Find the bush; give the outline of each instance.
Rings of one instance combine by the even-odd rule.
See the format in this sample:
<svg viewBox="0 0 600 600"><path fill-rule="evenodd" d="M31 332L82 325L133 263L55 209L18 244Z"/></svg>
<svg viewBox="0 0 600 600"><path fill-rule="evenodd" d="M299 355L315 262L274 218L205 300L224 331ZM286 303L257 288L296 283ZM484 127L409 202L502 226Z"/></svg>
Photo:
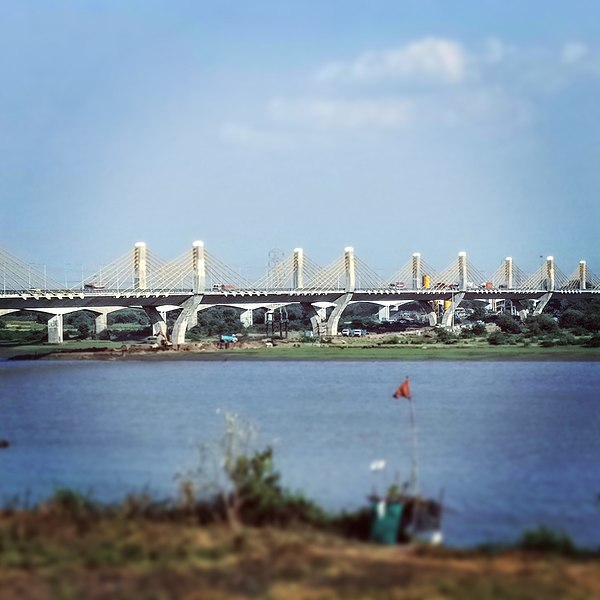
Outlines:
<svg viewBox="0 0 600 600"><path fill-rule="evenodd" d="M481 323L479 322L472 325L471 329L472 333L476 336L481 336L485 335L486 331L485 323Z"/></svg>
<svg viewBox="0 0 600 600"><path fill-rule="evenodd" d="M492 333L488 336L487 340L490 345L502 345L508 343L510 337L505 333L501 331L497 331Z"/></svg>
<svg viewBox="0 0 600 600"><path fill-rule="evenodd" d="M555 335L559 333L560 329L558 324L551 316L541 314L543 315L536 315L528 317L525 323L528 336L537 336L547 334Z"/></svg>
<svg viewBox="0 0 600 600"><path fill-rule="evenodd" d="M500 314L496 320L496 325L501 328L501 332L518 334L522 331L520 323L510 315Z"/></svg>
<svg viewBox="0 0 600 600"><path fill-rule="evenodd" d="M565 555L574 555L577 551L575 546L572 541L565 533L556 531L546 526L542 525L535 529L525 531L519 541L518 546L523 549L554 553Z"/></svg>
<svg viewBox="0 0 600 600"><path fill-rule="evenodd" d="M459 339L457 335L451 332L446 329L440 327L436 329L437 341L446 344L456 344Z"/></svg>
<svg viewBox="0 0 600 600"><path fill-rule="evenodd" d="M600 333L595 333L584 345L585 347L596 348L600 347Z"/></svg>

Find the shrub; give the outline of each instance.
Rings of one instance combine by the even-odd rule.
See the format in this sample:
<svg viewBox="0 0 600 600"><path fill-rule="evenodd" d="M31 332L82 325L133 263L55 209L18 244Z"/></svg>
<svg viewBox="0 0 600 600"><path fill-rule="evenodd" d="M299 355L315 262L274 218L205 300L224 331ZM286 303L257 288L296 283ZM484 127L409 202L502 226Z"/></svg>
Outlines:
<svg viewBox="0 0 600 600"><path fill-rule="evenodd" d="M600 347L600 333L595 333L584 345L585 347L596 348Z"/></svg>
<svg viewBox="0 0 600 600"><path fill-rule="evenodd" d="M537 336L545 334L557 334L561 331L558 324L551 316L540 314L542 315L535 315L528 317L525 324L528 335L533 335Z"/></svg>
<svg viewBox="0 0 600 600"><path fill-rule="evenodd" d="M285 525L296 522L318 525L326 523L329 517L325 511L299 493L291 493L280 485L280 475L274 468L272 447L254 451L256 432L254 425L235 414L226 413L226 428L219 441L201 446L200 463L196 469L179 476L182 499L181 506L189 510L193 508L201 522L211 518L225 519L234 530L243 525L263 525L270 524Z"/></svg>
<svg viewBox="0 0 600 600"><path fill-rule="evenodd" d="M496 325L501 328L501 332L518 334L522 331L520 323L510 315L500 314L496 320Z"/></svg>
<svg viewBox="0 0 600 600"><path fill-rule="evenodd" d="M565 533L554 530L546 526L542 525L535 529L525 531L522 535L519 541L518 546L523 549L554 553L565 555L572 555L576 553L576 548L573 542Z"/></svg>
<svg viewBox="0 0 600 600"><path fill-rule="evenodd" d="M458 341L458 336L451 332L446 329L439 327L436 331L437 341L446 344L456 344Z"/></svg>
<svg viewBox="0 0 600 600"><path fill-rule="evenodd" d="M486 331L485 324L483 323L476 323L472 325L471 329L472 333L476 336L481 336L485 335Z"/></svg>
<svg viewBox="0 0 600 600"><path fill-rule="evenodd" d="M510 337L505 333L501 331L497 331L492 333L488 336L487 340L490 345L502 345L508 343Z"/></svg>

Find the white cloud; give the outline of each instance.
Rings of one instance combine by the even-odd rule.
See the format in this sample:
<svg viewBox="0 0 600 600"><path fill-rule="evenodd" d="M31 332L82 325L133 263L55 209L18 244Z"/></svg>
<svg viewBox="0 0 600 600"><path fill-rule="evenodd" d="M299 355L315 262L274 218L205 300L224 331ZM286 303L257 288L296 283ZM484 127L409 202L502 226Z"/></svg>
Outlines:
<svg viewBox="0 0 600 600"><path fill-rule="evenodd" d="M516 52L515 48L495 38L490 38L485 41L482 57L485 62L491 64L498 64L505 61L510 56L514 55Z"/></svg>
<svg viewBox="0 0 600 600"><path fill-rule="evenodd" d="M228 122L223 125L219 133L222 141L228 144L257 148L269 149L274 148L280 148L288 146L289 142L285 135L278 132L274 132L258 129L252 126Z"/></svg>
<svg viewBox="0 0 600 600"><path fill-rule="evenodd" d="M317 80L325 82L348 81L368 83L386 80L397 80L436 83L458 83L466 77L468 58L466 51L460 43L448 39L428 37L401 47L379 52L366 52L350 62L335 62L324 65L317 72Z"/></svg>
<svg viewBox="0 0 600 600"><path fill-rule="evenodd" d="M281 122L299 124L321 129L354 129L367 127L388 129L402 127L411 123L414 117L414 108L412 102L408 100L398 100L390 101L382 100L304 99L288 100L279 98L274 100L269 104L268 113L274 120Z"/></svg>
<svg viewBox="0 0 600 600"><path fill-rule="evenodd" d="M319 81L328 83L327 96L323 95L323 87L318 85L301 97L278 97L267 104L261 128L229 123L222 128L221 138L228 143L265 148L277 148L294 143L328 141L343 132L380 133L399 131L430 134L440 129L456 129L479 136L511 133L535 122L540 103L545 96L560 92L576 75L598 76L600 72L594 51L580 41L571 41L560 47L517 47L492 37L468 49L458 42L448 39L427 37L394 49L365 53L352 60L326 64L317 73ZM370 84L357 86L349 92L347 82Z"/></svg>
<svg viewBox="0 0 600 600"><path fill-rule="evenodd" d="M580 61L588 55L588 48L583 43L579 42L569 42L563 46L561 55L563 63L571 64L576 63Z"/></svg>

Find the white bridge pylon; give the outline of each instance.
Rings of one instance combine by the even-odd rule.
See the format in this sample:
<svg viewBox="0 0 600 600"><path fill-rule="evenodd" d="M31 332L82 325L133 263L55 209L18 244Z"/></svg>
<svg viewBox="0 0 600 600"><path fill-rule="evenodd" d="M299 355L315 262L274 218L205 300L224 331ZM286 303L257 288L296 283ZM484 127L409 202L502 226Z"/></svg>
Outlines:
<svg viewBox="0 0 600 600"><path fill-rule="evenodd" d="M156 330L166 334L165 313L170 310L180 310L173 333L174 343L183 343L187 329L199 310L218 305L238 307L244 311L243 322L252 324L251 310L299 302L313 311L313 330L319 335L335 335L340 317L349 304L367 301L380 306L380 316L389 318L390 308L406 302L417 302L428 315L431 325L437 323L437 314L443 305L442 326L451 324L455 309L465 297L499 299L511 295L522 316L528 313L527 298L535 300L535 313L541 312L553 295L561 291L567 294L600 289L600 281L582 260L568 277L558 268L550 255L535 273L528 275L518 268L511 257L505 258L493 275L486 279L483 272L471 265L464 251L447 267L438 272L423 260L420 253L414 253L405 265L388 278L383 277L359 258L352 247L346 247L342 255L325 267L319 266L298 247L286 258L277 262L259 281L250 282L206 250L202 241L196 241L182 256L168 263L154 254L140 241L129 251L82 282L80 288L67 290L38 268L0 250L0 275L2 279L0 314L22 310L35 310L52 314L49 341L62 342L62 321L65 314L79 310L88 310L96 314L97 333L106 328L108 313L130 306L143 307Z"/></svg>

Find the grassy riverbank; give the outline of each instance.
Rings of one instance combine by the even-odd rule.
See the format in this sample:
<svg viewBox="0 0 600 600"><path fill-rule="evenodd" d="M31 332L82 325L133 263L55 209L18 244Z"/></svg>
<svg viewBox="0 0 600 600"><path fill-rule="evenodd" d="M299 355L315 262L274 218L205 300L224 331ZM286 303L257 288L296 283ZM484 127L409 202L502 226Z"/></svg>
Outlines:
<svg viewBox="0 0 600 600"><path fill-rule="evenodd" d="M444 598L448 599L515 598L536 600L542 598L582 599L600 598L600 565L597 555L566 556L515 549L496 553L415 546L382 547L307 528L245 528L236 534L224 525L199 526L193 516L161 514L148 515L128 513L126 504L119 510L90 516L48 508L10 512L0 515L0 596L5 600L21 600L55 598L121 599L140 598L154 599L269 598L273 599L308 598Z"/></svg>
<svg viewBox="0 0 600 600"><path fill-rule="evenodd" d="M544 347L537 345L516 345L494 346L482 341L467 341L451 345L433 342L418 344L393 344L374 341L354 342L349 343L337 340L331 343L302 343L282 342L270 348L258 343L243 343L228 349L217 349L214 343L189 344L180 350L153 350L149 346L123 351L121 343L94 341L71 342L61 345L38 344L9 347L0 347L0 358L26 358L135 360L376 360L515 360L560 361L600 361L600 348L590 348L582 346L564 346Z"/></svg>

